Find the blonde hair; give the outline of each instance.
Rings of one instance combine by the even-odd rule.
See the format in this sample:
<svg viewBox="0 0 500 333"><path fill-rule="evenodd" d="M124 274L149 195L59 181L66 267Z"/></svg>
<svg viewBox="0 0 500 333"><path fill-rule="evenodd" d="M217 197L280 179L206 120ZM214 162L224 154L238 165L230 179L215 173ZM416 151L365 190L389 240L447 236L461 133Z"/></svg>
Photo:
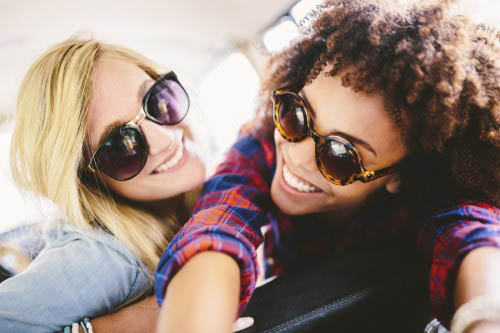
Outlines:
<svg viewBox="0 0 500 333"><path fill-rule="evenodd" d="M114 198L102 181L93 186L79 176L85 159L85 154L90 101L94 82L94 69L96 62L104 56L111 56L135 64L153 78L158 78L160 74L158 67L142 55L125 48L92 40L85 40L72 38L61 43L49 50L36 61L29 70L22 83L17 102L16 123L12 138L10 162L14 180L22 188L48 198L58 205L62 213L69 223L83 229L101 228L110 232L144 263L153 270L159 261L159 257L178 228L178 219L187 215L197 194L196 190L184 194L184 207L171 207L165 222L134 205Z"/></svg>

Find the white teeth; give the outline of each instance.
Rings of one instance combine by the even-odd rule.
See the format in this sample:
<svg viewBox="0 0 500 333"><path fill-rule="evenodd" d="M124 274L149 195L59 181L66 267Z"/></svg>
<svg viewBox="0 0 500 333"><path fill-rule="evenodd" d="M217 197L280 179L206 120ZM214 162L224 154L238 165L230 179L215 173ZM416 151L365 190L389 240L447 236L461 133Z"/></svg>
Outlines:
<svg viewBox="0 0 500 333"><path fill-rule="evenodd" d="M289 170L285 164L283 167L283 174L285 182L292 187L297 190L303 192L321 192L321 190L313 185L307 184L303 182L293 175Z"/></svg>
<svg viewBox="0 0 500 333"><path fill-rule="evenodd" d="M166 162L162 164L157 168L154 171L154 173L160 173L172 168L177 165L182 158L184 154L184 146L181 140L178 144L175 154Z"/></svg>

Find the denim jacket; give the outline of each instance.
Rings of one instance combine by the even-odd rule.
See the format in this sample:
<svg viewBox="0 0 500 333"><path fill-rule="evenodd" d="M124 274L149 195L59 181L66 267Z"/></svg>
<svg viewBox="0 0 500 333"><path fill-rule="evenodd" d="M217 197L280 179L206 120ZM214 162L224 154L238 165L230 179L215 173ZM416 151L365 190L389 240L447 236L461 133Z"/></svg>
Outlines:
<svg viewBox="0 0 500 333"><path fill-rule="evenodd" d="M151 272L122 244L110 234L102 231L83 231L64 223L55 223L44 234L45 247L26 270L0 283L0 332L47 332L62 331L65 326L88 317L92 318L113 312L146 294L151 289L153 282Z"/></svg>

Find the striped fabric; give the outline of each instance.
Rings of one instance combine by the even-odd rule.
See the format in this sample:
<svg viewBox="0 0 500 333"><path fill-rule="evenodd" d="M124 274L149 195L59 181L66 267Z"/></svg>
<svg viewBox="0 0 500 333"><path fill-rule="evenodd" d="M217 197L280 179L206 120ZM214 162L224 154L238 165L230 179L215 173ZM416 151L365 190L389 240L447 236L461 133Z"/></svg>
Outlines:
<svg viewBox="0 0 500 333"><path fill-rule="evenodd" d="M423 223L410 223L407 211L395 203L397 199L384 192L359 212L343 230L335 229L314 215L294 217L287 216L279 211L272 203L269 191L275 168L275 151L273 142L250 135L240 138L230 150L214 175L206 183L192 216L170 243L162 256L157 269L155 287L158 303L163 301L168 283L179 269L193 256L202 251L210 250L223 252L230 255L238 262L241 273L241 280L239 314L243 311L253 292L257 281L294 269L304 267L332 256L379 247L385 243L401 247L416 243L431 262L430 295L434 312L443 323L448 323L452 310L450 285L459 262L468 251L486 245L500 247L500 221L498 208L483 203L469 202L440 211ZM263 244L264 263L257 263L257 248Z"/></svg>

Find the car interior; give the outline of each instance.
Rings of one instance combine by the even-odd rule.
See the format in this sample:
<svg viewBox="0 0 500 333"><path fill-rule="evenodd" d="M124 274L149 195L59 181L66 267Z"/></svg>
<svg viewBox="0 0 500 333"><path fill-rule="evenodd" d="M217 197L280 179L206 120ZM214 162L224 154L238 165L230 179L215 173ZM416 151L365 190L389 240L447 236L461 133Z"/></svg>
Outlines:
<svg viewBox="0 0 500 333"><path fill-rule="evenodd" d="M321 1L311 0L198 1L194 0L125 2L89 0L78 4L61 0L47 2L2 2L0 12L2 29L0 61L1 84L0 127L0 210L2 214L0 225L0 282L22 271L44 246L36 224L54 208L47 201L38 204L15 187L9 172L9 142L12 131L15 97L24 73L35 58L51 45L73 35L92 36L131 47L160 63L172 68L185 79L186 87L194 94L196 114L207 125L203 130L210 138L206 143L210 158L212 171L224 152L235 139L239 130L254 114L260 80L266 75L266 61L271 53L281 50L307 25ZM373 251L356 253L340 258L326 260L303 271L289 272L257 289L243 315L254 317L255 324L241 332L421 332L432 319L428 297L428 270L421 255L410 249L406 252L388 247ZM498 22L498 11L479 11L479 4L464 9L487 21ZM238 113L232 112L236 103L242 107Z"/></svg>

